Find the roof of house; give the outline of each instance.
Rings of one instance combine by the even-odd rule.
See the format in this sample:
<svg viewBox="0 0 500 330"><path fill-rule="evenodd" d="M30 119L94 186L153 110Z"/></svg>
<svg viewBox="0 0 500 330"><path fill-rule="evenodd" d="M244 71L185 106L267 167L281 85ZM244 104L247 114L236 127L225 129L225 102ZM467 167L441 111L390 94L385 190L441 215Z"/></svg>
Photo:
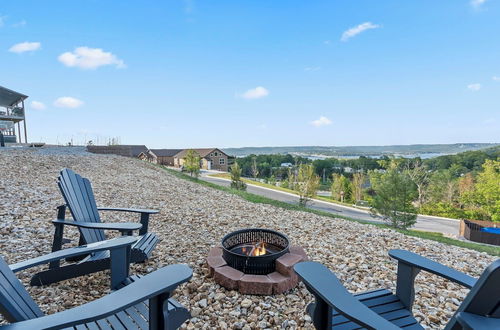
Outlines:
<svg viewBox="0 0 500 330"><path fill-rule="evenodd" d="M180 158L184 158L188 151L190 150L194 150L199 156L203 158L207 156L212 152L215 150L216 150L226 155L226 154L221 151L219 150L221 149L213 148L201 148L197 149L184 149L177 154L176 153L175 157Z"/></svg>
<svg viewBox="0 0 500 330"><path fill-rule="evenodd" d="M149 149L144 145L112 145L110 146L87 146L87 151L92 153L107 154L114 154L124 156L133 157L137 157L141 152L145 152Z"/></svg>
<svg viewBox="0 0 500 330"><path fill-rule="evenodd" d="M149 151L158 157L170 157L174 156L180 152L184 150L180 149L149 149Z"/></svg>
<svg viewBox="0 0 500 330"><path fill-rule="evenodd" d="M4 107L8 107L13 106L23 100L29 97L25 95L11 90L4 87L0 86L0 106Z"/></svg>

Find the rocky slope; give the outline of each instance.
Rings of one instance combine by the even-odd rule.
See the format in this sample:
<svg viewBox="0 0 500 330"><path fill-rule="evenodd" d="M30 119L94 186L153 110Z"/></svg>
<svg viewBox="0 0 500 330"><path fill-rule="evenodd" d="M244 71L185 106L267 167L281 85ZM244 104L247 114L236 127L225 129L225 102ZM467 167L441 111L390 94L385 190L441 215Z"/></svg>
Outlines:
<svg viewBox="0 0 500 330"><path fill-rule="evenodd" d="M177 289L176 298L191 310L193 318L182 327L191 328L244 328L313 328L304 311L312 297L302 284L285 294L274 296L247 296L219 287L207 274L205 259L210 247L218 245L222 236L231 231L247 227L264 227L280 231L288 235L294 244L303 246L311 259L326 264L352 292L381 287L394 288L396 276L396 263L388 257L388 250L394 248L409 249L476 277L495 258L486 254L407 236L396 232L371 226L248 202L236 196L176 178L159 168L137 160L114 156L88 154L80 150L74 153L43 150L0 150L0 254L9 264L50 252L53 230L50 220L56 216L55 207L63 202L56 184L59 170L65 167L71 168L92 181L98 205L155 208L161 213L152 217L150 229L158 234L161 239L149 263L133 266L131 272L146 273L171 263L185 263L194 269L193 280ZM416 280L417 293L414 314L426 327L439 328L445 324L467 292L464 288L429 274L421 273ZM108 293L108 274L103 272L40 288L26 286L45 312L52 313L85 303ZM106 213L103 218L110 221L138 221L134 216ZM76 245L78 236L74 229L68 229L65 236L73 239L72 245ZM26 282L32 271L18 274Z"/></svg>

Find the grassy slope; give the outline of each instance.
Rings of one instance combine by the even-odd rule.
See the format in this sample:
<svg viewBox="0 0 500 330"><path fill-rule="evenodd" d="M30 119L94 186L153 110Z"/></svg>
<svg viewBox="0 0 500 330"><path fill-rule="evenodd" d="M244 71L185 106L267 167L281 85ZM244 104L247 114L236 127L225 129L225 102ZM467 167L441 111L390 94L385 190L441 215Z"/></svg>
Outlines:
<svg viewBox="0 0 500 330"><path fill-rule="evenodd" d="M269 204L274 206L292 210L302 211L332 218L339 218L384 228L395 230L406 235L432 240L447 244L487 253L494 256L500 256L500 247L488 246L454 239L446 237L439 233L419 231L415 230L402 230L396 229L384 224L373 223L341 216L326 212L312 209L271 199L261 196L249 193L245 191L240 191L226 187L217 185L209 182L203 181L180 172L160 166L161 167L171 174L179 178L197 183L209 187L237 195L248 201L256 203Z"/></svg>

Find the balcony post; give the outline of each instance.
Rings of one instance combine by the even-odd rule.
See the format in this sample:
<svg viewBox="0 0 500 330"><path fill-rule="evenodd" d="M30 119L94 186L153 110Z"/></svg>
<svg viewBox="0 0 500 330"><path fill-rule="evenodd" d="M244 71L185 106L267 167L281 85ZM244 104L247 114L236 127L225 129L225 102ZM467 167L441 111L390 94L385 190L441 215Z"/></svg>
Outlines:
<svg viewBox="0 0 500 330"><path fill-rule="evenodd" d="M25 141L26 145L28 143L27 138L26 121L26 114L24 100L22 100L23 115L24 119L23 123L24 127L24 133ZM20 135L20 132L19 133Z"/></svg>

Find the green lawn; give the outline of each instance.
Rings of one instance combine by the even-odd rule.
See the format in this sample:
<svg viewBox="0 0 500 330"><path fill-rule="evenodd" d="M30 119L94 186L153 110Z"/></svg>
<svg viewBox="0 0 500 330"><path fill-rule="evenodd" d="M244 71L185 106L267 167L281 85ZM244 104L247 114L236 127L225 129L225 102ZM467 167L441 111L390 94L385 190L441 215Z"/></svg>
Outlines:
<svg viewBox="0 0 500 330"><path fill-rule="evenodd" d="M382 228L386 228L397 231L406 235L436 241L447 244L487 253L494 256L500 256L500 247L489 246L466 241L457 240L443 236L441 233L428 232L415 230L405 230L395 229L385 224L374 223L333 214L326 212L312 209L294 204L279 201L246 192L233 189L208 182L198 179L177 171L161 166L159 166L171 174L179 178L200 184L211 188L216 189L237 195L250 202L257 203L267 204L286 209L293 210L302 211L311 213L332 218L340 218ZM249 180L252 184L256 182Z"/></svg>

